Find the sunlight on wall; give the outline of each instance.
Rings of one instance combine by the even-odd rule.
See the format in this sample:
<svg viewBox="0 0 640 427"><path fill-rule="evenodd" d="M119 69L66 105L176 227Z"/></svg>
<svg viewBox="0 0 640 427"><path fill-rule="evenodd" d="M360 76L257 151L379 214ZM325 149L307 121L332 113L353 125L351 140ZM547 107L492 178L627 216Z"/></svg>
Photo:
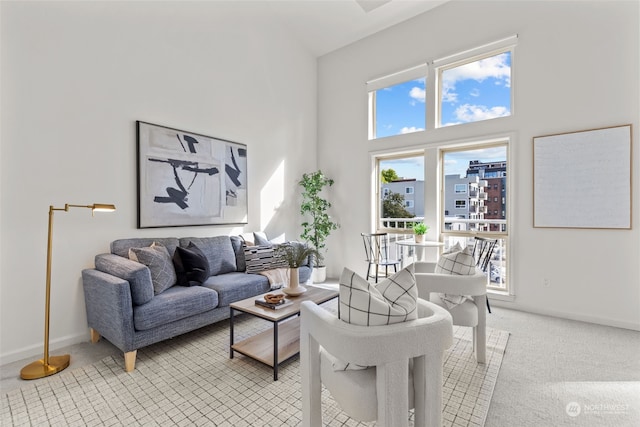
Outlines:
<svg viewBox="0 0 640 427"><path fill-rule="evenodd" d="M280 207L284 201L284 182L285 162L283 159L267 182L264 185L260 193L260 230L265 230L274 217L276 212Z"/></svg>

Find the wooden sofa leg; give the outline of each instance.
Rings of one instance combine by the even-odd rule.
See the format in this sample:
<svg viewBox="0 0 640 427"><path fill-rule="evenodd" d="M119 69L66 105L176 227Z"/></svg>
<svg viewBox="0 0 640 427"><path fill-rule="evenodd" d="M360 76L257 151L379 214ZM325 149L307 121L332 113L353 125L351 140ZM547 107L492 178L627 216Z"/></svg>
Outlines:
<svg viewBox="0 0 640 427"><path fill-rule="evenodd" d="M137 350L132 351L124 353L125 363L125 370L126 372L130 372L134 370L135 368L135 364L137 352Z"/></svg>
<svg viewBox="0 0 640 427"><path fill-rule="evenodd" d="M90 328L90 337L91 343L95 343L94 344L99 341L101 337L99 333L95 330L92 328Z"/></svg>

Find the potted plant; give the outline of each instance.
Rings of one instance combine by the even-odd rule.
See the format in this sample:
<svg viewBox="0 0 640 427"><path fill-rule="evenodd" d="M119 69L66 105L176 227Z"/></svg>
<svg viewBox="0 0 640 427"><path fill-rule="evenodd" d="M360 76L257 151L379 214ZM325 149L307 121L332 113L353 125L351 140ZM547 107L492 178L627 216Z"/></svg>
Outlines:
<svg viewBox="0 0 640 427"><path fill-rule="evenodd" d="M317 250L303 243L297 242L290 242L276 247L275 254L286 262L289 267L289 285L283 289L283 292L290 295L298 295L306 291L306 288L299 285L299 273L298 268L302 265L306 264L307 258L311 256L316 258L317 254Z"/></svg>
<svg viewBox="0 0 640 427"><path fill-rule="evenodd" d="M429 228L430 227L423 223L425 222L417 222L419 223L414 223L413 228L416 243L420 243L423 241L424 235L428 232Z"/></svg>
<svg viewBox="0 0 640 427"><path fill-rule="evenodd" d="M332 231L338 228L339 224L333 221L328 213L331 203L324 198L320 194L325 187L333 185L334 180L327 177L319 170L312 173L304 173L298 185L303 186L302 199L300 211L303 216L309 217L309 220L302 222L303 231L300 237L311 244L316 251L314 258L314 268L313 272L314 282L323 282L326 278L326 268L324 261L323 249L325 248L325 241Z"/></svg>

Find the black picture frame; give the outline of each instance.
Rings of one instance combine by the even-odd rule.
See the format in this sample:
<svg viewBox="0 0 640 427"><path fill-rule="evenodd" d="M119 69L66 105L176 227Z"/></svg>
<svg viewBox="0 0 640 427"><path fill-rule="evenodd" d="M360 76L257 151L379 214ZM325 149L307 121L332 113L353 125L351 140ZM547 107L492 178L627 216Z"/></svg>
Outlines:
<svg viewBox="0 0 640 427"><path fill-rule="evenodd" d="M137 177L138 211L137 228L151 228L234 224L244 224L248 223L247 176L247 145L223 139L136 120L137 150Z"/></svg>

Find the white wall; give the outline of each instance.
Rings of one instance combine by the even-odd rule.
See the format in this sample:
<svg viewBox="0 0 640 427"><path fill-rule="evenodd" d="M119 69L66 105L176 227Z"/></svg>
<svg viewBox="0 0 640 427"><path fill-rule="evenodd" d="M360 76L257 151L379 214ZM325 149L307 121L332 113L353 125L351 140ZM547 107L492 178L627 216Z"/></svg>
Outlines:
<svg viewBox="0 0 640 427"><path fill-rule="evenodd" d="M513 135L510 160L511 222L511 283L516 293L514 301L502 304L525 310L640 330L640 220L638 175L640 150L633 148L632 230L533 229L532 224L532 138L536 136L633 123L632 141L638 145L639 90L639 4L635 2L498 2L474 1L448 3L422 15L320 58L318 70L319 92L318 117L318 166L336 181L332 194L335 215L343 227L329 239L327 260L330 276L338 276L344 266L365 273L360 232L370 229L371 152L412 146L429 148L445 143L492 135ZM367 98L365 82L373 78L482 45L515 34L520 37L513 60L515 104L513 117L446 128L369 142L367 138ZM436 179L433 167L425 180ZM543 287L543 278L550 279L551 286Z"/></svg>
<svg viewBox="0 0 640 427"><path fill-rule="evenodd" d="M51 326L51 349L88 338L80 270L92 266L95 254L108 251L110 240L135 236L207 236L265 229L270 237L283 233L292 238L299 236L298 194L297 181L302 173L315 169L317 98L316 59L269 18L261 5L212 2L1 2L2 91L1 200L0 349L2 363L41 354L43 338L47 213L49 205L115 203L117 212L92 216L88 210L80 209L55 214ZM241 142L249 146L249 224L245 227L200 227L136 230L136 119Z"/></svg>

